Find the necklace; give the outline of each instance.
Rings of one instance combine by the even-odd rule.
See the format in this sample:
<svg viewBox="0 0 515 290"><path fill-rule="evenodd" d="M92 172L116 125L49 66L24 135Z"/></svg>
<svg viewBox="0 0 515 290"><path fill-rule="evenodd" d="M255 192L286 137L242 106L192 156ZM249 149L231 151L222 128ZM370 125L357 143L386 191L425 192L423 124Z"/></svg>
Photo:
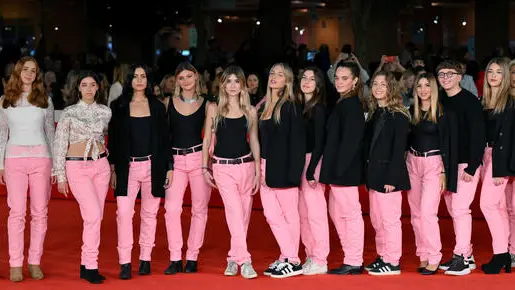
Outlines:
<svg viewBox="0 0 515 290"><path fill-rule="evenodd" d="M197 97L190 99L186 99L181 95L179 95L180 100L185 103L190 104L195 103L198 99L198 97Z"/></svg>

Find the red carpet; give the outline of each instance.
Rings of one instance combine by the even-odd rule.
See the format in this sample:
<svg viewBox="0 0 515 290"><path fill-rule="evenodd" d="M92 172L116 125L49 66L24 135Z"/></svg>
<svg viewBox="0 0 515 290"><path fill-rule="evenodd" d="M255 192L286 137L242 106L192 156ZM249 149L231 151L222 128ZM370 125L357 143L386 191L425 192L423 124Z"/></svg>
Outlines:
<svg viewBox="0 0 515 290"><path fill-rule="evenodd" d="M255 210L252 216L248 239L249 249L253 257L253 264L260 275L257 279L248 281L240 277L224 277L223 272L226 265L225 257L229 246L229 236L222 208L210 208L208 224L204 245L199 258L199 267L200 273L165 276L163 272L168 263L168 253L163 215L164 209L160 210L156 242L153 254L152 276L140 277L136 274L139 249L137 242L139 223L139 208L137 208L134 222L136 226L135 235L135 247L133 253L133 279L129 281L122 281L117 278L118 268L116 245L116 204L111 202L106 205L99 262L101 272L108 277L103 285L91 285L78 278L79 271L82 222L76 202L57 199L51 201L49 211L49 225L42 264L47 279L40 281L33 281L24 273L26 280L16 284L8 281L9 270L8 265L7 234L6 223L8 211L5 197L0 195L0 289L153 289L237 289L243 287L247 290L254 289L332 289L375 289L437 289L441 287L447 289L511 289L515 276L508 274L486 276L477 270L471 275L464 277L450 277L440 274L430 277L424 277L415 272L419 262L414 254L414 242L412 229L408 219L403 218L403 253L402 264L403 274L395 277L374 277L367 275L343 277L325 275L312 277L304 276L278 280L261 275L262 271L278 256L278 248L261 210ZM473 229L473 239L476 261L480 264L489 260L491 251L491 240L485 221L481 219L475 219ZM441 219L444 259L450 257L454 238L451 219ZM330 267L341 264L342 254L338 239L331 224L331 254L329 258ZM368 263L376 256L373 238L374 233L367 215L366 220L366 237L365 258ZM185 234L189 226L190 209L186 207L182 217Z"/></svg>

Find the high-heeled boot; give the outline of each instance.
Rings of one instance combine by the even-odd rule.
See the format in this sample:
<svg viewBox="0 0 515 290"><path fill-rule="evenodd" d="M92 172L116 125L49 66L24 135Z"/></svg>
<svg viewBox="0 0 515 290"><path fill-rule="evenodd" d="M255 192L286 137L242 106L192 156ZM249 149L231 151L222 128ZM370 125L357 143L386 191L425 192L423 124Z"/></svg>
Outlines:
<svg viewBox="0 0 515 290"><path fill-rule="evenodd" d="M511 273L511 258L510 254L506 252L507 253L498 254L494 254L494 255L490 261L490 262L481 266L482 271L486 274L499 274L502 268L504 268L506 273Z"/></svg>

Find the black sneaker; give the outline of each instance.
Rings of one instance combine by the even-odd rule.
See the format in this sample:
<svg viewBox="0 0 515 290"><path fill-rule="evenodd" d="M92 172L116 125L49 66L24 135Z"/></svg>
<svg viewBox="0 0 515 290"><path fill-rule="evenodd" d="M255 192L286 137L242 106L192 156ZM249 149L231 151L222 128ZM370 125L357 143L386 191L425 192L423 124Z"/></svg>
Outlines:
<svg viewBox="0 0 515 290"><path fill-rule="evenodd" d="M381 256L378 256L374 261L365 267L366 272L367 271L370 271L375 268L381 264L383 264L384 263Z"/></svg>
<svg viewBox="0 0 515 290"><path fill-rule="evenodd" d="M271 276L272 274L275 270L278 265L282 263L282 261L278 260L275 261L271 264L269 266L267 270L265 270L263 274L266 276Z"/></svg>
<svg viewBox="0 0 515 290"><path fill-rule="evenodd" d="M453 259L452 262L449 267L445 272L446 275L450 275L461 276L470 274L471 272L469 265L468 260L463 257L464 256L453 255Z"/></svg>
<svg viewBox="0 0 515 290"><path fill-rule="evenodd" d="M277 266L270 276L273 278L285 278L299 275L303 274L302 264L298 263L290 263L286 258L285 261Z"/></svg>
<svg viewBox="0 0 515 290"><path fill-rule="evenodd" d="M389 263L385 263L384 262L368 272L371 275L377 276L392 275L399 275L401 274L401 270L400 265L395 266Z"/></svg>
<svg viewBox="0 0 515 290"><path fill-rule="evenodd" d="M453 253L453 258L450 260L442 264L440 264L439 269L444 271L448 270L456 256L459 256L454 254ZM473 254L466 259L467 263L468 262L470 270L474 270L476 269L476 265L475 260Z"/></svg>

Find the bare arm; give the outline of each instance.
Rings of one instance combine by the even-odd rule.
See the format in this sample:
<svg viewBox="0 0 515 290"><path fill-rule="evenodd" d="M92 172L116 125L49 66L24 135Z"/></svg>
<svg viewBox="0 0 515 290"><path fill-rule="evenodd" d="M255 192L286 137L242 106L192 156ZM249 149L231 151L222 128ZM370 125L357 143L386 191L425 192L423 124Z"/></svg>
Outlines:
<svg viewBox="0 0 515 290"><path fill-rule="evenodd" d="M260 146L258 136L258 123L257 110L253 107L252 106L251 112L251 116L252 123L251 127L249 131L249 138L252 155L255 161L255 172L256 176L260 176Z"/></svg>

